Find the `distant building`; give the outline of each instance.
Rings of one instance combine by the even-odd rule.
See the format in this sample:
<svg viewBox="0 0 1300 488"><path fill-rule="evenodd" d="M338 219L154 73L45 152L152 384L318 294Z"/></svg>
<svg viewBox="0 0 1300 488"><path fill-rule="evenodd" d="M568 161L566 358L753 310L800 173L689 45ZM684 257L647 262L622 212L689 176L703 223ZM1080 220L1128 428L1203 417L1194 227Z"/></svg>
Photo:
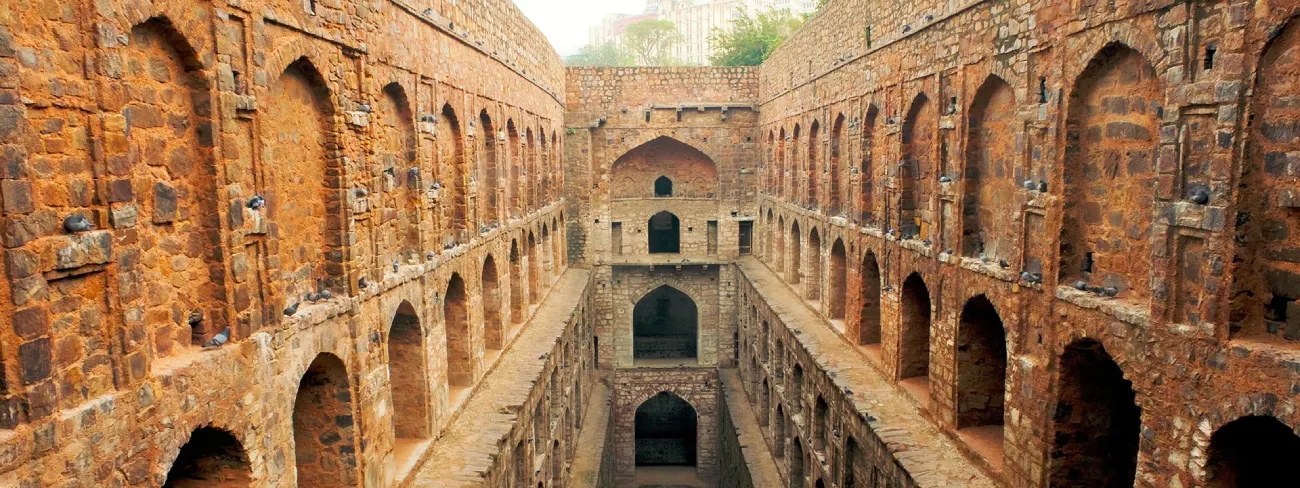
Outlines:
<svg viewBox="0 0 1300 488"><path fill-rule="evenodd" d="M647 0L646 10L640 14L609 14L599 24L589 28L589 44L598 45L608 42L620 43L627 26L648 19L664 19L675 23L684 40L674 51L673 56L688 64L708 64L710 51L708 39L715 29L727 29L730 21L745 12L755 12L766 9L788 9L797 14L815 11L817 0Z"/></svg>

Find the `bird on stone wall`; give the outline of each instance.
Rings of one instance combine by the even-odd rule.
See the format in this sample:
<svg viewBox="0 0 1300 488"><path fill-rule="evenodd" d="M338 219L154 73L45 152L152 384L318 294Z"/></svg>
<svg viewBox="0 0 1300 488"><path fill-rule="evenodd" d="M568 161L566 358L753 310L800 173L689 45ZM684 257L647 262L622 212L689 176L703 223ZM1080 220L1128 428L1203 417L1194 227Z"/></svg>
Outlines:
<svg viewBox="0 0 1300 488"><path fill-rule="evenodd" d="M80 214L76 214L65 218L63 225L66 231L73 233L83 232L91 230L93 226L87 218Z"/></svg>
<svg viewBox="0 0 1300 488"><path fill-rule="evenodd" d="M262 208L265 204L265 198L260 195L254 195L246 204L247 208L255 210Z"/></svg>
<svg viewBox="0 0 1300 488"><path fill-rule="evenodd" d="M284 316L291 316L295 315L299 308L301 302L296 302L283 310Z"/></svg>
<svg viewBox="0 0 1300 488"><path fill-rule="evenodd" d="M215 347L219 347L225 344L229 339L231 331L230 327L226 326L221 332L217 334L209 341L202 346L206 348Z"/></svg>
<svg viewBox="0 0 1300 488"><path fill-rule="evenodd" d="M1031 190L1031 191L1036 189L1036 186L1033 180L1025 180L1023 183L1023 187L1026 189Z"/></svg>
<svg viewBox="0 0 1300 488"><path fill-rule="evenodd" d="M1192 202L1198 205L1205 205L1209 202L1210 198L1210 194L1208 190L1204 188L1197 188L1193 193L1190 199Z"/></svg>
<svg viewBox="0 0 1300 488"><path fill-rule="evenodd" d="M1040 179L1038 185L1038 191L1041 193L1046 193L1048 190L1048 183L1044 180Z"/></svg>
<svg viewBox="0 0 1300 488"><path fill-rule="evenodd" d="M365 276L363 276L359 278L358 283L358 287L362 289L366 289L369 288L369 283Z"/></svg>

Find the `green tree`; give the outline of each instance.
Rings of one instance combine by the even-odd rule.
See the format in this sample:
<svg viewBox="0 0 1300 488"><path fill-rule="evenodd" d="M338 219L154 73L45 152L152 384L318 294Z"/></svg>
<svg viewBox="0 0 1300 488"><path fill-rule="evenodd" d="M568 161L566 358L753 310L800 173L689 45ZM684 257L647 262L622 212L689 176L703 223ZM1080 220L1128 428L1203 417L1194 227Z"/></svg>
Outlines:
<svg viewBox="0 0 1300 488"><path fill-rule="evenodd" d="M680 64L672 55L672 49L685 40L673 22L659 19L647 19L629 25L625 30L623 36L623 47L628 50L641 66L662 66Z"/></svg>
<svg viewBox="0 0 1300 488"><path fill-rule="evenodd" d="M730 21L728 29L715 28L709 38L711 52L710 61L715 66L758 66L796 30L803 24L805 17L793 15L788 9L777 10L769 9L754 16L747 15L742 9L741 14Z"/></svg>
<svg viewBox="0 0 1300 488"><path fill-rule="evenodd" d="M583 47L576 53L565 58L565 64L569 66L595 66L599 67L618 66L630 66L634 64L632 56L623 47L611 42L598 45L587 45Z"/></svg>

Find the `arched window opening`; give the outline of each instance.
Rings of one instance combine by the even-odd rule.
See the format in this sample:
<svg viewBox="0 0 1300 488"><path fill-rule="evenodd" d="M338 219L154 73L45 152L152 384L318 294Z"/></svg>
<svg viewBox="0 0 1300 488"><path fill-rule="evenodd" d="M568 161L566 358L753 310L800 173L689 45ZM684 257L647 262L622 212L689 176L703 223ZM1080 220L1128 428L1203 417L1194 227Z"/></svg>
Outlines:
<svg viewBox="0 0 1300 488"><path fill-rule="evenodd" d="M634 360L667 359L672 360L697 358L698 340L698 309L694 301L684 293L670 286L661 286L638 301L633 310L633 330Z"/></svg>
<svg viewBox="0 0 1300 488"><path fill-rule="evenodd" d="M200 427L192 433L190 439L181 449L167 475L163 488L201 488L214 486L248 486L251 482L251 466L247 455L239 440L227 431L210 427Z"/></svg>
<svg viewBox="0 0 1300 488"><path fill-rule="evenodd" d="M771 429L774 441L773 456L779 459L785 456L785 442L787 425L783 405L777 404L774 421Z"/></svg>
<svg viewBox="0 0 1300 488"><path fill-rule="evenodd" d="M1013 244L1013 222L1019 217L1019 213L1005 210L1014 207L1018 194L1017 182L1032 177L1017 167L1019 152L1016 146L1016 102L1014 90L997 76L990 76L977 93L970 110L969 139L967 144L965 173L962 183L964 187L962 250L964 256L986 258L995 262L1002 259L1011 259Z"/></svg>
<svg viewBox="0 0 1300 488"><path fill-rule="evenodd" d="M1294 459L1295 453L1300 452L1300 439L1291 428L1274 418L1266 416L1246 416L1233 421L1221 427L1211 436L1206 471L1206 486L1210 488L1267 488L1293 485L1299 474Z"/></svg>
<svg viewBox="0 0 1300 488"><path fill-rule="evenodd" d="M656 197L673 197L673 181L666 176L660 176L654 183L654 192Z"/></svg>
<svg viewBox="0 0 1300 488"><path fill-rule="evenodd" d="M829 280L829 306L830 318L834 320L845 320L846 311L847 287L846 251L842 240L837 239L832 247L830 259Z"/></svg>
<svg viewBox="0 0 1300 488"><path fill-rule="evenodd" d="M354 417L351 392L344 363L336 356L327 353L317 356L301 379L294 405L293 418L297 485L328 488L357 486L357 464Z"/></svg>
<svg viewBox="0 0 1300 488"><path fill-rule="evenodd" d="M697 433L697 415L695 409L687 402L674 394L662 392L642 403L635 412L635 422L636 466L695 466L697 459L696 453Z"/></svg>
<svg viewBox="0 0 1300 488"><path fill-rule="evenodd" d="M823 453L827 453L829 429L828 427L830 422L829 415L829 407L823 396L819 395L815 398L814 408L813 439L814 449Z"/></svg>
<svg viewBox="0 0 1300 488"><path fill-rule="evenodd" d="M648 223L649 253L680 253L680 222L677 216L664 210L652 216Z"/></svg>
<svg viewBox="0 0 1300 488"><path fill-rule="evenodd" d="M918 239L929 239L927 230L932 222L929 209L932 181L938 178L933 174L935 170L934 155L938 122L933 105L924 94L918 94L912 103L902 128L903 164L898 169L900 193L898 208L899 218L898 228L904 237L914 237Z"/></svg>
<svg viewBox="0 0 1300 488"><path fill-rule="evenodd" d="M510 273L510 298L511 322L516 325L522 324L526 317L524 302L525 298L524 293L523 284L525 280L523 263L520 255L518 241L512 239L511 243L509 259Z"/></svg>
<svg viewBox="0 0 1300 488"><path fill-rule="evenodd" d="M1054 433L1049 486L1130 487L1134 485L1141 426L1141 410L1136 404L1131 382L1125 379L1122 371L1107 353L1101 343L1086 338L1068 345L1061 356L1057 400L1053 416Z"/></svg>
<svg viewBox="0 0 1300 488"><path fill-rule="evenodd" d="M790 475L789 484L790 488L805 488L806 484L804 464L804 449L800 438L795 437L792 442L789 459L789 471Z"/></svg>

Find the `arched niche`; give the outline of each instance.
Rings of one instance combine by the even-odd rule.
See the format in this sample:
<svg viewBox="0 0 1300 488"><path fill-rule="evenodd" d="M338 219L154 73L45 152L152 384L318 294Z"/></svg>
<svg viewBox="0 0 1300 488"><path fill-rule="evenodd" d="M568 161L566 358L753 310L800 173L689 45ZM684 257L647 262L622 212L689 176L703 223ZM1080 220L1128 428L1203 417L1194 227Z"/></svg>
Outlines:
<svg viewBox="0 0 1300 488"><path fill-rule="evenodd" d="M645 143L629 151L617 159L611 168L612 195L616 198L655 198L656 180L661 177L672 181L672 197L697 198L714 198L718 193L718 177L716 164L710 157L694 147L672 138L663 136Z"/></svg>

